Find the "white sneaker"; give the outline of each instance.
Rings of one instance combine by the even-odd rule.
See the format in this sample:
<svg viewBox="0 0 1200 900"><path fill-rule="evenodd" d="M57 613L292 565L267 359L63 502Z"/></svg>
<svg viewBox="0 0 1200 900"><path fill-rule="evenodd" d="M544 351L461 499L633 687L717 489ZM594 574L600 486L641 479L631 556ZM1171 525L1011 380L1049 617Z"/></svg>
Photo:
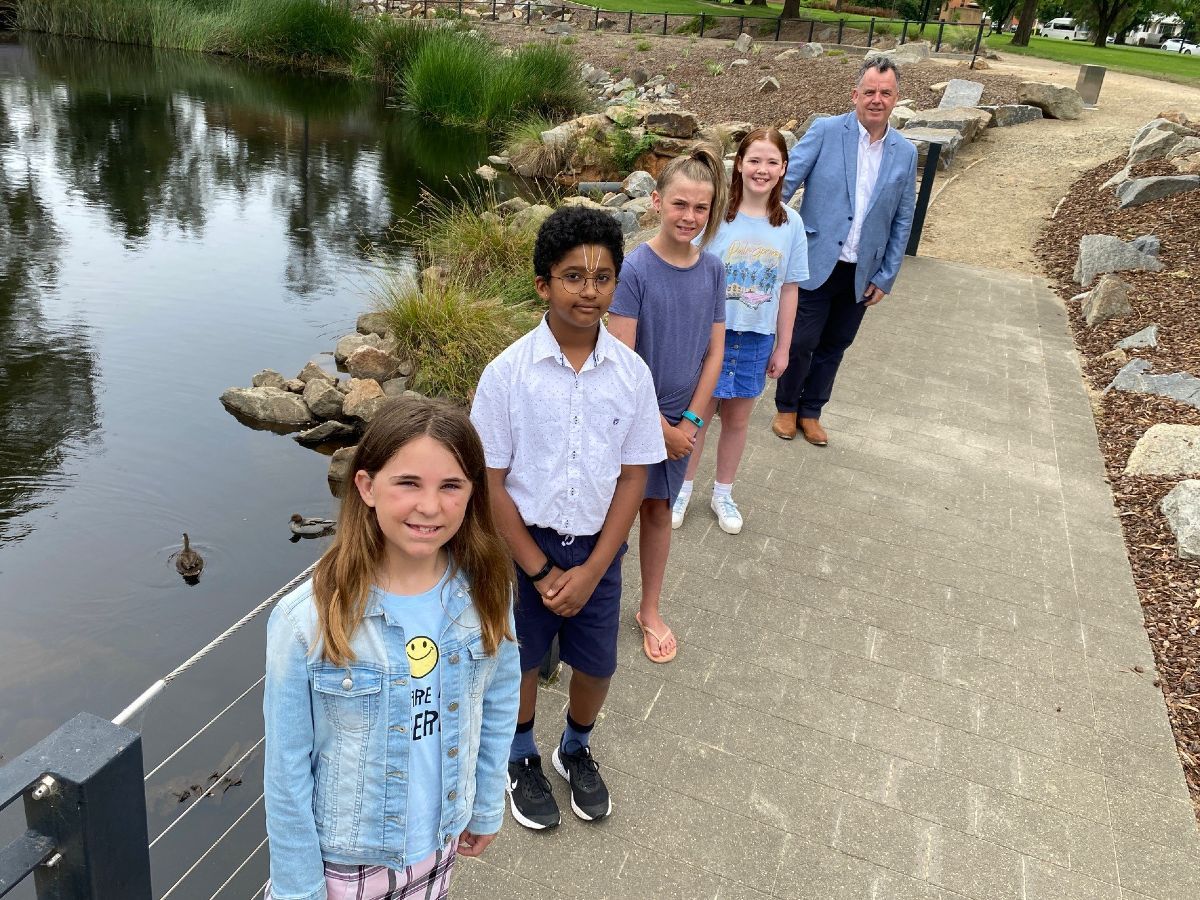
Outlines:
<svg viewBox="0 0 1200 900"><path fill-rule="evenodd" d="M739 534L743 526L743 519L736 504L730 495L719 496L713 496L711 503L711 508L717 516L720 528L727 533L733 535Z"/></svg>
<svg viewBox="0 0 1200 900"><path fill-rule="evenodd" d="M677 497L672 507L672 529L678 529L682 524L689 504L691 499L691 493L685 494L681 492Z"/></svg>

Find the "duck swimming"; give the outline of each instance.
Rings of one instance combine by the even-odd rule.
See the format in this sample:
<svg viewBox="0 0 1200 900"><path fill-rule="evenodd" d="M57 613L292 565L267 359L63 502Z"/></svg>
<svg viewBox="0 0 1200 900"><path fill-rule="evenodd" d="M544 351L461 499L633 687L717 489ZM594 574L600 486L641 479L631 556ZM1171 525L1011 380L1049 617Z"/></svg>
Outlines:
<svg viewBox="0 0 1200 900"><path fill-rule="evenodd" d="M324 518L304 517L299 514L293 514L290 518L290 529L293 535L300 537L317 537L332 534L336 528L336 521Z"/></svg>
<svg viewBox="0 0 1200 900"><path fill-rule="evenodd" d="M183 532L183 548L177 555L175 559L175 566L178 573L185 578L194 578L199 576L204 566L204 561L200 554L191 548L188 534Z"/></svg>

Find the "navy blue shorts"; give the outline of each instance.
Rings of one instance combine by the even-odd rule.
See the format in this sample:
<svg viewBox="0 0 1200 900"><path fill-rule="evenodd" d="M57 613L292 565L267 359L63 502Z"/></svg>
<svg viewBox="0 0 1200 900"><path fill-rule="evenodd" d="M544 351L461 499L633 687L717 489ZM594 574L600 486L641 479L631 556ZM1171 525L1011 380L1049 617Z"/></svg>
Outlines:
<svg viewBox="0 0 1200 900"><path fill-rule="evenodd" d="M621 590L621 562L628 545L623 544L597 585L591 597L574 617L562 617L546 608L538 590L517 566L518 589L515 617L522 673L538 668L556 635L559 639L560 659L574 669L597 678L610 678L616 669ZM551 529L531 525L528 530L535 542L555 565L564 571L587 562L599 535L566 538Z"/></svg>
<svg viewBox="0 0 1200 900"><path fill-rule="evenodd" d="M775 343L775 336L752 332L742 332L732 331L726 333L724 356L720 376L713 395L715 399L756 398L762 394L766 381L766 372Z"/></svg>
<svg viewBox="0 0 1200 900"><path fill-rule="evenodd" d="M664 499L670 504L674 503L685 478L689 455L677 460L668 459L658 463L647 465L647 481L644 495L644 499Z"/></svg>

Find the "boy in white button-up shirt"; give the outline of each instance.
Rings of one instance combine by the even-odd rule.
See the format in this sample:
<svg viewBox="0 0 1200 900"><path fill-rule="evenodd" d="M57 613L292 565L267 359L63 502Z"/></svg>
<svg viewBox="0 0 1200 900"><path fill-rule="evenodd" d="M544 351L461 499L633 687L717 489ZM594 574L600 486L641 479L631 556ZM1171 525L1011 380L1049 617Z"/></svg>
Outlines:
<svg viewBox="0 0 1200 900"><path fill-rule="evenodd" d="M627 537L642 500L647 466L667 458L652 375L640 357L609 334L600 320L611 302L623 257L621 229L610 216L574 206L556 211L541 226L534 251L535 287L550 308L540 324L493 360L481 376L471 415L485 448L495 518L509 545L517 570L518 592L515 611L522 675L518 722L510 756L508 790L513 817L528 828L541 829L559 825L559 811L543 771L533 735L539 664L557 635L561 657L572 668L566 726L552 757L554 768L570 783L572 811L587 822L603 818L612 810L609 795L589 746L589 737L615 670L621 586L621 562Z"/></svg>

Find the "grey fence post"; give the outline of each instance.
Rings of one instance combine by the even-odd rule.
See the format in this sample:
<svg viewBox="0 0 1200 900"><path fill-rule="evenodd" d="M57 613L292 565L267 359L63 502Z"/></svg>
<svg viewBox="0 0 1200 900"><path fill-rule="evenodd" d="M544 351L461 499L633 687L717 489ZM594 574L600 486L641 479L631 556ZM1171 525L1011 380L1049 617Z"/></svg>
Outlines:
<svg viewBox="0 0 1200 900"><path fill-rule="evenodd" d="M739 35L744 32L744 25L745 17L740 15L739 20L739 25L738 29Z"/></svg>
<svg viewBox="0 0 1200 900"><path fill-rule="evenodd" d="M909 20L905 19L902 26L902 30L900 38L898 44L902 45L906 42Z"/></svg>
<svg viewBox="0 0 1200 900"><path fill-rule="evenodd" d="M777 21L774 39L776 43L780 40L782 20L782 16L778 16Z"/></svg>
<svg viewBox="0 0 1200 900"><path fill-rule="evenodd" d="M935 52L940 52L945 26L945 22L939 22L939 27L936 40L936 45L934 49Z"/></svg>
<svg viewBox="0 0 1200 900"><path fill-rule="evenodd" d="M905 252L908 256L916 256L936 174L941 145L931 141L928 145L927 156L922 172L921 185L916 201L913 222Z"/></svg>
<svg viewBox="0 0 1200 900"><path fill-rule="evenodd" d="M704 36L706 20L706 15L702 12L700 15L699 38Z"/></svg>
<svg viewBox="0 0 1200 900"><path fill-rule="evenodd" d="M531 24L533 0L526 0L527 12L526 18L526 22L527 26Z"/></svg>
<svg viewBox="0 0 1200 900"><path fill-rule="evenodd" d="M973 69L980 50L983 34L983 30L984 26L982 20L979 24L977 36L973 50L971 62L971 68Z"/></svg>
<svg viewBox="0 0 1200 900"><path fill-rule="evenodd" d="M869 49L872 45L875 26L875 18L870 18L867 40L867 46Z"/></svg>
<svg viewBox="0 0 1200 900"><path fill-rule="evenodd" d="M632 33L632 26L633 12L631 9L628 14L627 27L627 33Z"/></svg>
<svg viewBox="0 0 1200 900"><path fill-rule="evenodd" d="M839 19L838 28L837 40L837 44L842 45L844 28L846 19L842 18L843 19Z"/></svg>
<svg viewBox="0 0 1200 900"><path fill-rule="evenodd" d="M663 17L662 33L664 36L667 34L668 22L668 13L664 12Z"/></svg>
<svg viewBox="0 0 1200 900"><path fill-rule="evenodd" d="M32 869L39 900L143 900L152 899L141 741L137 734L91 714L81 713L22 755L0 769L0 809L22 795L28 829L24 838L0 850L0 861L9 866L16 859L25 864L8 872L0 868L0 895L6 894ZM47 846L52 855L45 865Z"/></svg>
<svg viewBox="0 0 1200 900"><path fill-rule="evenodd" d="M815 27L815 20L810 20L810 25L808 38L808 42L811 43L813 42L814 31Z"/></svg>
<svg viewBox="0 0 1200 900"><path fill-rule="evenodd" d="M593 30L599 30L600 12L600 8L596 6L595 12Z"/></svg>

